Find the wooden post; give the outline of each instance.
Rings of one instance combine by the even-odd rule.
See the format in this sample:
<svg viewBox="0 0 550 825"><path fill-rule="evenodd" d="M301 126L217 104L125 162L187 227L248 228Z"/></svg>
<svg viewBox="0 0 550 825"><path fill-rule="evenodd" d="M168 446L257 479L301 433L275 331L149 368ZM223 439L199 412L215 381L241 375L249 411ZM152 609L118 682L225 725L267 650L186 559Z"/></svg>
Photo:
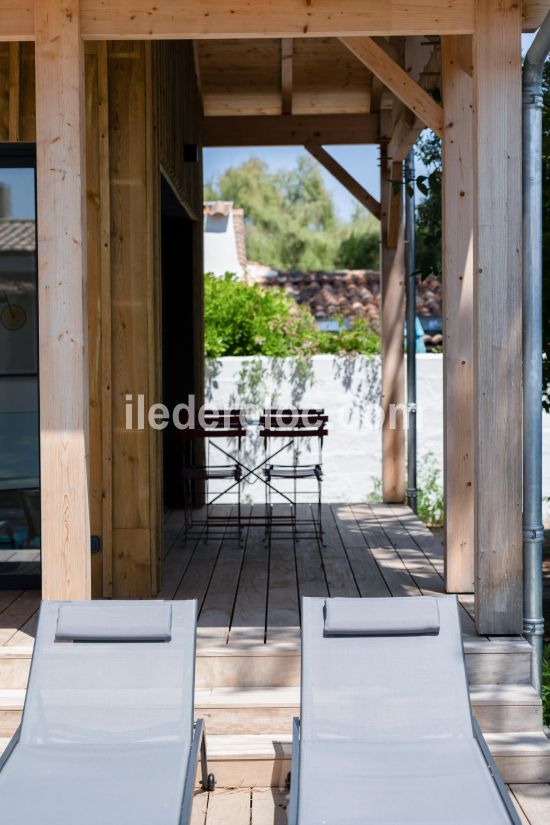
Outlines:
<svg viewBox="0 0 550 825"><path fill-rule="evenodd" d="M522 387L521 352L522 339L521 206L521 5L514 0L478 0L473 52L474 123L474 374L476 478L475 539L476 625L481 634L514 634L522 632Z"/></svg>
<svg viewBox="0 0 550 825"><path fill-rule="evenodd" d="M447 592L474 592L474 432L473 355L474 322L473 317L473 185L472 160L472 79L461 66L461 57L465 52L471 54L471 36L450 36L442 37L442 78L445 125L443 144L442 213L443 219L443 244L444 390L445 584Z"/></svg>
<svg viewBox="0 0 550 825"><path fill-rule="evenodd" d="M382 401L384 417L382 436L382 489L384 502L403 503L405 496L405 453L404 422L406 417L404 387L404 359L403 342L405 315L405 279L403 197L402 187L396 189L389 180L402 180L402 163L392 163L388 169L385 146L381 151L381 324L382 346Z"/></svg>
<svg viewBox="0 0 550 825"><path fill-rule="evenodd" d="M91 586L90 537L87 462L88 422L88 398L85 237L84 60L78 0L40 0L35 3L36 63L37 175L40 374L40 420L42 531L41 542L43 594L44 599L89 599Z"/></svg>

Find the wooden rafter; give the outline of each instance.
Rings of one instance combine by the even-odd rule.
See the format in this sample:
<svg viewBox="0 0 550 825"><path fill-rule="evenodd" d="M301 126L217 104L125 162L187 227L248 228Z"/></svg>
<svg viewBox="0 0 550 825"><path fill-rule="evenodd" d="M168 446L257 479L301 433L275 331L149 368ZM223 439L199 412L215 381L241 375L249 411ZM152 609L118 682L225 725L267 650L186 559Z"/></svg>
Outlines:
<svg viewBox="0 0 550 825"><path fill-rule="evenodd" d="M345 114L343 115L309 115L301 116L293 115L271 116L216 116L204 117L202 121L202 142L205 147L256 146L276 146L295 145L302 146L310 141L325 145L352 144L378 144L380 137L378 114Z"/></svg>
<svg viewBox="0 0 550 825"><path fill-rule="evenodd" d="M380 221L381 215L381 207L380 202L376 199L320 145L314 142L309 142L305 144L306 150L343 186L375 217Z"/></svg>
<svg viewBox="0 0 550 825"><path fill-rule="evenodd" d="M444 115L442 107L400 66L393 60L383 48L370 37L362 38L342 38L342 41L353 54L389 89L430 128L438 135L443 135Z"/></svg>
<svg viewBox="0 0 550 825"><path fill-rule="evenodd" d="M281 42L281 110L283 115L292 115L293 78L293 42L292 38L284 38Z"/></svg>

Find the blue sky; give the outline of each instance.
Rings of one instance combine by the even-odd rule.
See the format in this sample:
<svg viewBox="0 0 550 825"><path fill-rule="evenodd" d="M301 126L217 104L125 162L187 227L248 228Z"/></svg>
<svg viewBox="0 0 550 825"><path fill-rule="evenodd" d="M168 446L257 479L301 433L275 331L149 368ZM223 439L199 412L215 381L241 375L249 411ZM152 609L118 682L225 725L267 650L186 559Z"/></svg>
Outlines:
<svg viewBox="0 0 550 825"><path fill-rule="evenodd" d="M270 147L268 148L257 148L205 149L204 154L204 172L205 182L217 177L228 167L239 165L252 157L258 157L265 161L271 170L294 167L299 156L310 156L302 147ZM377 146L370 145L325 147L374 197L379 198L379 151ZM356 201L324 168L320 167L324 179L329 190L333 193L334 201L339 217L347 220L352 214Z"/></svg>
<svg viewBox="0 0 550 825"><path fill-rule="evenodd" d="M301 147L270 147L268 148L233 148L205 149L204 154L204 176L206 182L221 175L226 168L239 165L252 157L258 157L265 161L271 170L293 167L300 155L308 155ZM370 145L346 146L325 147L374 197L379 198L380 186L379 187L378 147ZM333 193L334 201L339 217L344 220L348 220L353 212L356 201L324 168L320 167L324 179L329 190ZM524 53L531 43L534 35L522 35L522 46ZM425 170L417 163L416 174L421 174Z"/></svg>

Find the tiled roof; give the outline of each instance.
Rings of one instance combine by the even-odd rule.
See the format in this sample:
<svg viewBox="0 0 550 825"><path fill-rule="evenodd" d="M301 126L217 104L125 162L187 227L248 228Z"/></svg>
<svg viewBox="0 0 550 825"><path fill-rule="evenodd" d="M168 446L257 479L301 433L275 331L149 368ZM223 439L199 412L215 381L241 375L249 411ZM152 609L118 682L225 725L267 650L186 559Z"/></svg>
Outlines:
<svg viewBox="0 0 550 825"><path fill-rule="evenodd" d="M245 233L244 212L243 208L233 208L232 212L237 250L239 260L243 269L246 269L247 264L246 239Z"/></svg>
<svg viewBox="0 0 550 825"><path fill-rule="evenodd" d="M380 273L372 270L342 270L331 272L278 272L274 275L262 277L257 281L266 287L281 287L300 304L308 306L313 314L318 320L338 316L353 319L362 317L367 318L375 329L380 329ZM421 321L423 317L441 318L441 283L434 276L419 282L417 286L417 314ZM430 343L436 346L441 344L441 335L430 336Z"/></svg>
<svg viewBox="0 0 550 825"><path fill-rule="evenodd" d="M26 251L30 252L35 251L36 246L35 223L33 220L5 219L0 219L0 252L12 251L17 252L22 251Z"/></svg>
<svg viewBox="0 0 550 825"><path fill-rule="evenodd" d="M231 213L233 206L233 202L229 201L205 201L203 205L203 211L205 215L212 216L221 216L226 217Z"/></svg>

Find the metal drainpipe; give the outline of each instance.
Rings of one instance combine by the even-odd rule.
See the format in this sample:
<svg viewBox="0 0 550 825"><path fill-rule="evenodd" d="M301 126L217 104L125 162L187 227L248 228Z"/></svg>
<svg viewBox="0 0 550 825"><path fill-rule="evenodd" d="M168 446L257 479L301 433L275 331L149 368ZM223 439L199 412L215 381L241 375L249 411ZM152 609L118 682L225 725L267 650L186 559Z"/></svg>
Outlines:
<svg viewBox="0 0 550 825"><path fill-rule="evenodd" d="M550 13L548 13L525 57L523 68L522 137L523 175L522 189L523 203L523 481L523 533L524 583L523 632L532 646L531 661L531 679L534 687L541 693L544 622L543 610L542 551L544 537L542 515L542 242L542 74L544 62L550 50Z"/></svg>
<svg viewBox="0 0 550 825"><path fill-rule="evenodd" d="M416 263L415 240L415 200L414 196L415 176L414 149L410 149L405 162L405 263L406 285L406 318L407 340L407 404L408 420L407 443L407 496L408 504L415 513L417 512L417 433L416 410ZM406 190L412 186L411 194Z"/></svg>

